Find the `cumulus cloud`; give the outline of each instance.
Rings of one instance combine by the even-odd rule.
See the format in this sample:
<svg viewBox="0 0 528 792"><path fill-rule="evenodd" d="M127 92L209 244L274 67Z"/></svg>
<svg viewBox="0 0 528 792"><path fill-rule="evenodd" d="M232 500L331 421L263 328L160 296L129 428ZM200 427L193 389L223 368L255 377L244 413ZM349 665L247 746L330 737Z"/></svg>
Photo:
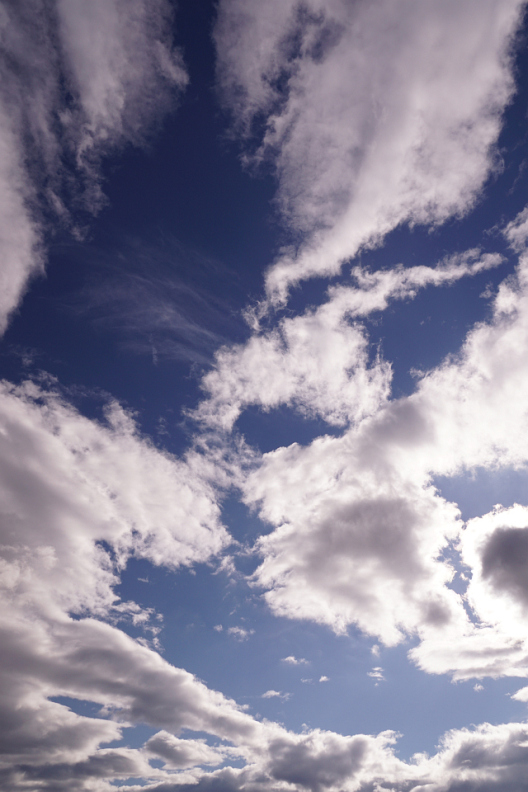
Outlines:
<svg viewBox="0 0 528 792"><path fill-rule="evenodd" d="M528 416L525 403L528 338L528 260L522 257L515 275L502 281L492 305L493 316L470 331L460 351L420 379L415 394L383 404L373 415L363 418L339 437L320 437L305 447L296 444L269 452L241 484L246 504L258 508L261 518L275 529L258 540L255 549L263 556L252 582L264 588L267 602L277 615L318 621L341 633L352 623L390 646L416 631L423 639L411 656L425 669L461 677L524 673L526 588L523 563L526 520L524 513L518 526L500 515L487 523L497 526L478 552L470 542L483 541L487 531L470 523L464 533L456 504L447 502L430 483L435 475L449 476L480 467L517 467L525 465ZM463 598L449 585L456 571L445 553L458 553L473 575L466 597L472 613L467 614ZM506 606L512 620L498 619Z"/></svg>
<svg viewBox="0 0 528 792"><path fill-rule="evenodd" d="M439 673L451 672L458 679L474 677L511 675L523 677L527 676L526 663L528 656L528 636L526 632L526 536L528 532L528 508L516 505L506 509L499 506L484 516L470 520L461 535L459 544L462 560L470 572L470 580L464 596L482 627L471 626L460 636L444 636L413 651L418 663ZM521 692L513 697L523 701Z"/></svg>
<svg viewBox="0 0 528 792"><path fill-rule="evenodd" d="M515 791L522 788L526 778L528 758L527 727L524 723L512 723L496 726L484 723L473 730L466 729L449 731L441 743L441 749L436 756L424 764L428 778L415 786L416 792L455 792L462 789L466 792L497 792L501 790Z"/></svg>
<svg viewBox="0 0 528 792"><path fill-rule="evenodd" d="M155 612L119 599L114 590L129 557L176 569L211 559L231 541L219 517L217 485L228 478L206 436L181 460L160 451L139 433L132 416L112 402L100 422L84 417L56 392L28 382L18 387L3 383L0 389L0 592L2 788L108 792L119 781L142 778L128 789L326 792L426 792L516 792L525 783L528 761L527 724L514 723L448 732L435 755L402 762L394 752L395 733L343 735L317 729L295 734L249 713L117 626L123 618L156 634ZM219 351L216 368L203 380L206 397L194 414L209 427L230 430L242 410L253 403L267 410L283 404L343 428L343 434L274 450L243 476L239 458L232 463L244 499L272 528L255 546L262 559L252 578L276 614L324 623L342 634L352 623L389 646L412 634L420 640L411 657L424 669L461 678L526 674L526 508L498 509L463 528L457 506L441 497L431 480L481 466L521 466L527 462L528 260L497 290L491 319L471 330L459 354L421 378L414 395L389 402L390 365L372 354L361 318L427 286L446 284L499 264L501 257L469 251L436 265L372 273L355 267L352 284L331 287L326 302L261 333L258 323L248 344ZM297 256L286 252L268 275L268 295L280 301L291 284L312 274L336 273L342 261L402 222L435 224L470 207L490 170L502 111L512 92L507 46L519 18L521 2L417 3L274 2L262 4L222 0L216 32L220 83L238 121L248 131L256 118L264 130L255 158L272 158L280 175L279 206L288 223L304 237ZM30 274L42 266L44 216L36 214L35 190L45 184L46 210L73 224L68 203L95 211L102 204L99 158L127 141L139 143L186 78L166 36L164 2L58 0L53 8L37 0L19 7L0 3L0 29L14 69L0 90L0 199L7 207L5 317L16 306ZM156 731L137 749L111 746L135 723ZM463 597L449 586L455 572L448 551L465 563L470 581ZM95 704L96 716L77 715L65 700ZM225 631L241 641L254 632L238 625ZM508 238L517 247L524 221L521 216ZM282 663L304 667L309 661L289 654ZM384 672L376 665L369 675L380 682ZM287 697L272 688L262 698Z"/></svg>
<svg viewBox="0 0 528 792"><path fill-rule="evenodd" d="M4 220L0 248L3 262L0 310L0 330L4 331L10 314L17 306L31 276L44 271L44 242L50 223L69 226L79 235L79 210L95 213L104 202L100 171L101 157L128 143L141 144L161 115L173 105L175 95L185 86L187 80L180 53L171 47L169 25L170 9L165 0L130 0L96 0L87 4L77 0L58 0L51 4L38 0L0 4L0 34L2 42L0 104L0 205Z"/></svg>
<svg viewBox="0 0 528 792"><path fill-rule="evenodd" d="M341 425L357 421L376 412L388 399L392 374L390 365L372 353L366 330L357 320L376 311L383 311L394 300L414 297L419 290L430 285L444 285L499 265L503 259L499 254L483 254L476 248L460 254L448 256L435 267L419 266L407 268L399 266L392 269L370 272L357 266L351 273L357 286L342 285L331 287L328 292L328 299L319 306L293 318L283 317L273 329L261 333L257 330L246 343L221 348L215 357L215 365L204 377L201 384L207 396L191 414L196 420L228 431L246 406L256 404L268 411L286 404L307 417L321 417L330 424Z"/></svg>
<svg viewBox="0 0 528 792"><path fill-rule="evenodd" d="M528 702L528 687L524 687L520 689L514 694L512 694L511 698L518 701L523 702Z"/></svg>
<svg viewBox="0 0 528 792"><path fill-rule="evenodd" d="M265 559L254 575L254 581L265 588L267 602L279 615L313 620L331 625L339 633L354 621L367 633L379 637L389 645L402 639L402 630L414 630L420 624L441 625L462 614L455 593L444 587L453 574L449 566L437 559L448 537L458 535L458 513L456 507L440 498L431 487L424 487L415 479L382 460L369 466L367 453L376 453L371 437L362 442L348 434L340 438L320 437L304 449L296 444L266 454L262 466L248 477L245 490L248 503L260 505L260 514L265 521L278 527L258 540L258 549ZM360 433L375 425L374 420L366 423ZM403 446L412 447L412 438L408 441L402 437Z"/></svg>
<svg viewBox="0 0 528 792"><path fill-rule="evenodd" d="M33 784L44 788L62 778L66 788L107 790L109 780L127 777L160 777L147 759L160 755L170 767L222 763L224 754L193 740L184 746L164 733L187 729L212 733L221 739L253 741L260 727L233 702L210 690L185 670L174 668L140 639L135 641L115 625L128 617L138 627L149 628L154 612L131 602L121 602L113 589L131 555L173 568L206 560L225 545L229 538L220 521L214 492L200 471L199 457L178 460L160 451L139 434L132 418L115 403L108 406L105 423L83 417L56 392L28 383L18 386L1 384L0 433L1 529L0 540L0 639L2 646L0 697L3 789L16 789ZM141 722L163 731L142 751L100 746L121 738L124 727ZM64 698L96 704L97 717L79 716L64 703Z"/></svg>
<svg viewBox="0 0 528 792"><path fill-rule="evenodd" d="M148 740L145 744L145 749L155 757L163 760L167 769L181 769L203 765L217 766L225 761L227 751L223 748L212 748L202 739L196 740L179 738L165 731L160 731Z"/></svg>
<svg viewBox="0 0 528 792"><path fill-rule="evenodd" d="M482 725L472 730L453 730L445 735L435 756L416 755L413 762L405 763L396 758L392 749L396 735L386 731L375 738L363 735L345 737L334 733L315 730L305 735L281 734L270 740L266 759L241 771L221 770L200 778L195 788L198 792L217 789L233 790L246 789L255 790L290 789L314 792L338 792L357 792L367 790L402 792L457 792L462 789L469 792L516 792L523 787L527 769L528 751L526 744L527 724L512 723L499 726ZM173 792L177 787L154 785L152 790Z"/></svg>
<svg viewBox="0 0 528 792"><path fill-rule="evenodd" d="M2 578L11 594L30 599L41 608L53 609L65 601L69 610L105 611L115 600L112 590L116 572L133 555L173 567L205 560L225 546L229 536L220 522L216 496L199 469L200 459L191 455L186 463L158 450L137 432L133 419L116 403L108 404L105 425L83 417L54 391L44 390L29 382L18 387L1 383L0 423L3 441L0 458L3 525L3 557ZM115 561L104 548L103 542L112 548Z"/></svg>
<svg viewBox="0 0 528 792"><path fill-rule="evenodd" d="M296 657L292 655L286 657L282 659L282 662L286 663L290 665L304 665L309 664L307 660L303 658L296 658Z"/></svg>
<svg viewBox="0 0 528 792"><path fill-rule="evenodd" d="M373 413L388 396L391 376L390 366L378 360L370 363L368 340L363 328L349 323L343 316L317 309L302 316L283 319L276 328L262 335L253 335L245 345L222 348L216 355L215 367L202 379L202 388L211 395L192 413L194 418L207 424L230 430L244 407L257 404L267 411L283 404L293 407L306 416L321 416L330 423L340 425Z"/></svg>
<svg viewBox="0 0 528 792"><path fill-rule="evenodd" d="M528 607L528 511L527 507L516 506L508 509L497 508L490 514L469 521L461 538L462 558L471 569L472 575L467 591L468 601L486 623L500 624L504 630L520 637L524 636L524 630L520 626L525 620Z"/></svg>
<svg viewBox="0 0 528 792"><path fill-rule="evenodd" d="M472 206L494 164L494 149L501 126L501 115L513 92L509 48L524 4L519 0L437 4L433 2L395 4L385 1L349 4L343 0L320 0L261 3L242 0L222 0L215 34L218 56L218 83L223 101L232 112L236 129L251 142L245 158L251 162L272 161L279 182L277 205L287 227L297 233L298 249L285 250L268 273L266 285L271 301L285 301L289 286L309 276L337 274L344 260L353 257L361 247L377 245L386 233L402 223L437 225L453 215L462 215Z"/></svg>

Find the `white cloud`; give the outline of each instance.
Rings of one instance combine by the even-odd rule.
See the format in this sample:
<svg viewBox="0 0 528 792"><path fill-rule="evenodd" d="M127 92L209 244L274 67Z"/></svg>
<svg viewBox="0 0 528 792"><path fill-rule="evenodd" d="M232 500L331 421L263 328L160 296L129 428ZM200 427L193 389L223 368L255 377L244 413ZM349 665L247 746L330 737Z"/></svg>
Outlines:
<svg viewBox="0 0 528 792"><path fill-rule="evenodd" d="M528 207L526 207L509 223L506 226L503 230L504 235L512 249L520 254L524 250L528 236Z"/></svg>
<svg viewBox="0 0 528 792"><path fill-rule="evenodd" d="M112 589L118 570L131 555L173 567L202 561L221 550L229 538L220 521L214 493L200 469L200 457L191 455L183 462L163 453L139 435L132 419L116 403L108 405L106 426L83 417L54 392L43 390L30 382L18 387L1 383L0 429L4 438L0 457L4 560L3 577L12 593L51 611L67 602L68 610L106 613L116 599ZM116 555L115 565L101 543L109 543Z"/></svg>
<svg viewBox="0 0 528 792"><path fill-rule="evenodd" d="M528 687L524 687L522 688L515 692L517 693L512 694L511 698L518 701L523 702L528 702Z"/></svg>
<svg viewBox="0 0 528 792"><path fill-rule="evenodd" d="M224 102L232 110L236 128L250 139L257 128L263 130L255 152L246 155L250 161L272 160L280 183L276 202L287 226L300 234L298 251L286 249L267 275L267 292L273 301L284 301L290 285L312 275L332 275L363 246L378 244L386 233L402 223L436 225L451 216L463 214L472 206L494 164L494 148L501 126L501 115L514 90L507 50L523 10L522 0L489 0L464 3L407 2L396 6L388 0L353 5L342 0L312 0L300 6L295 0L269 2L222 0L215 35L218 54L218 79Z"/></svg>
<svg viewBox="0 0 528 792"><path fill-rule="evenodd" d="M456 678L524 674L526 655L522 572L506 565L508 541L522 542L527 522L523 511L522 525L505 525L505 516L494 517L493 554L499 567L492 569L474 542L483 542L487 532L470 524L464 533L456 506L445 501L431 485L433 475L452 476L474 468L519 467L527 462L528 413L524 396L528 389L528 260L521 259L517 272L502 283L493 302L493 317L470 331L458 355L421 377L414 395L390 402L339 437L320 437L304 448L296 444L264 454L261 465L252 471L242 485L247 504L258 507L261 518L276 528L258 540L257 549L264 557L252 580L266 590L265 598L277 615L318 621L342 632L352 623L389 645L402 640L405 634L418 632L423 641L411 654L423 669L439 673L452 672ZM460 536L462 559L474 572L467 594L475 624L468 618L462 597L448 586L455 571L442 553L450 548L455 554ZM512 618L501 617L506 606Z"/></svg>
<svg viewBox="0 0 528 792"><path fill-rule="evenodd" d="M0 102L0 206L4 223L0 243L0 254L4 262L0 306L0 331L4 331L10 315L17 306L31 277L43 271L44 260L43 241L49 222L70 226L79 235L77 214L80 207L95 213L104 202L99 164L102 157L127 143L141 144L158 119L173 103L174 96L187 83L179 52L171 50L167 22L170 15L166 0L94 0L88 4L78 0L60 0L52 7L41 0L25 3L0 5L0 35L2 43Z"/></svg>
<svg viewBox="0 0 528 792"><path fill-rule="evenodd" d="M319 678L319 682L325 682L329 681L329 677L325 675L323 675Z"/></svg>
<svg viewBox="0 0 528 792"><path fill-rule="evenodd" d="M170 733L185 729L209 732L225 740L241 739L251 745L261 727L225 696L210 690L189 673L170 665L142 639L133 640L114 624L128 618L138 627L157 633L160 625L152 609L142 609L134 602L120 602L113 589L131 554L173 568L205 560L222 548L229 537L221 524L213 490L201 471L199 455L178 460L156 449L148 440L140 436L131 417L116 404L109 405L105 424L85 418L56 393L27 382L18 388L2 382L0 413L0 487L1 491L0 578L0 642L3 650L0 666L1 786L7 790L64 778L65 788L108 790L107 780L131 777L159 778L161 773L148 765L147 757L163 755L170 767L222 763L229 752L214 751L198 741L182 743L160 734L142 750L101 748L101 744L119 740L126 726L141 722ZM79 716L53 697L93 702L99 709L99 718Z"/></svg>
<svg viewBox="0 0 528 792"><path fill-rule="evenodd" d="M525 723L512 723L495 726L484 723L473 730L465 729L451 731L444 736L438 754L423 763L423 780L413 788L418 792L456 792L462 788L466 792L499 792L504 789L513 792L524 787L528 767L528 731Z"/></svg>
<svg viewBox="0 0 528 792"><path fill-rule="evenodd" d="M240 641L245 641L255 632L254 629L247 629L239 626L236 626L228 628L227 633L235 638Z"/></svg>
<svg viewBox="0 0 528 792"><path fill-rule="evenodd" d="M374 667L371 671L367 673L368 676L374 679L378 682L381 681L385 681L385 678L383 672L383 668L379 667Z"/></svg>
<svg viewBox="0 0 528 792"><path fill-rule="evenodd" d="M516 505L510 508L495 507L491 513L469 521L460 538L461 559L471 571L471 577L465 597L481 627L470 626L460 635L446 635L415 649L413 654L421 666L439 673L451 672L456 679L487 676L496 677L504 675L527 677L528 639L526 628L526 536L528 532L528 508Z"/></svg>
<svg viewBox="0 0 528 792"><path fill-rule="evenodd" d="M267 411L284 404L309 417L320 416L330 424L342 425L359 420L376 412L389 396L392 373L390 365L376 357L370 362L371 351L365 328L353 320L387 308L389 301L414 297L419 290L431 284L439 286L499 265L503 258L497 254L481 254L477 248L461 254L447 257L435 267L418 266L409 268L399 267L372 273L357 267L351 271L358 287L342 286L330 287L327 302L294 318L283 318L274 329L263 333L255 332L247 343L223 348L217 353L214 368L205 375L201 384L208 397L190 415L206 424L230 430L244 408L255 403Z"/></svg>
<svg viewBox="0 0 528 792"><path fill-rule="evenodd" d="M364 735L346 737L330 732L315 730L303 735L279 732L268 744L266 752L259 761L240 770L227 768L195 777L195 792L203 792L220 788L229 792L242 789L263 790L280 788L286 783L289 788L314 792L357 792L361 790L391 790L398 792L460 792L516 792L524 786L528 764L527 727L522 722L495 726L484 724L472 729L451 730L442 738L437 754L431 757L424 754L417 754L409 764L395 758L392 748L395 738L393 733L385 732L374 738ZM146 787L153 792L176 792L178 786L164 783Z"/></svg>
<svg viewBox="0 0 528 792"><path fill-rule="evenodd" d="M275 329L262 335L253 335L245 345L223 348L216 354L216 365L202 380L202 388L211 395L191 414L196 419L229 431L244 407L257 403L267 411L283 404L291 406L306 416L321 416L330 423L340 425L372 413L388 397L391 375L390 365L377 360L370 364L368 340L363 329L350 323L336 312L317 309L299 317L283 319Z"/></svg>
<svg viewBox="0 0 528 792"><path fill-rule="evenodd" d="M358 266L352 268L351 274L358 284L355 289L348 286L331 286L328 291L330 299L325 307L328 312L335 312L338 316L363 317L377 311L384 311L394 299L413 299L419 290L431 285L436 287L452 284L462 278L474 275L500 265L504 260L500 254L482 254L478 247L461 253L447 256L434 267L424 266L405 267L398 265L390 269L371 272Z"/></svg>
<svg viewBox="0 0 528 792"><path fill-rule="evenodd" d="M528 508L517 505L509 509L497 508L490 514L469 521L460 540L462 559L473 572L466 593L468 601L484 623L500 626L502 631L516 638L527 638L524 624L528 610L527 572L528 568Z"/></svg>
<svg viewBox="0 0 528 792"><path fill-rule="evenodd" d="M365 442L349 434L341 438L319 438L306 448L295 445L266 454L261 467L249 476L245 487L247 502L259 505L262 518L277 528L258 540L258 549L264 559L254 576L255 582L264 587L268 604L278 615L312 620L330 625L338 632L344 632L348 624L355 622L367 633L379 637L387 644L397 643L402 637L402 630L413 630L423 623L438 626L454 618L463 618L455 593L443 587L451 578L450 566L436 559L449 536L454 537L458 532L457 509L389 463L369 461L367 449L377 449L367 428L375 425L369 421L363 427Z"/></svg>
<svg viewBox="0 0 528 792"><path fill-rule="evenodd" d="M284 658L282 658L282 663L283 662L290 665L306 665L310 662L309 661L303 658L296 658L295 656L291 655Z"/></svg>
<svg viewBox="0 0 528 792"><path fill-rule="evenodd" d="M291 695L290 693L284 693L271 689L264 693L261 697L265 699L278 698L285 701L289 699Z"/></svg>
<svg viewBox="0 0 528 792"><path fill-rule="evenodd" d="M151 782L141 786L129 785L132 792L144 789L154 792L175 792L190 785L199 792L221 788L227 792L244 789L261 790L288 788L313 792L357 792L362 789L427 792L455 792L463 788L469 792L515 792L523 787L528 761L526 724L513 723L496 726L484 724L473 729L452 730L444 736L436 756L416 755L410 763L403 762L394 755L393 746L396 740L394 733L385 732L375 737L364 735L345 736L316 729L297 736L274 724L258 724L260 741L251 750L226 747L210 747L201 740L177 738L165 731L158 732L140 749L103 749L87 760L60 766L62 780L54 779L50 788L45 785L56 765L25 767L26 777L3 771L4 788L9 791L21 789L28 778L42 780L44 789L71 789L105 791L112 789L106 782L140 773ZM227 767L214 771L197 768L171 776L173 769L191 767L191 762L214 765L231 756L252 758L242 769ZM149 769L145 760L152 757L166 762L162 770Z"/></svg>

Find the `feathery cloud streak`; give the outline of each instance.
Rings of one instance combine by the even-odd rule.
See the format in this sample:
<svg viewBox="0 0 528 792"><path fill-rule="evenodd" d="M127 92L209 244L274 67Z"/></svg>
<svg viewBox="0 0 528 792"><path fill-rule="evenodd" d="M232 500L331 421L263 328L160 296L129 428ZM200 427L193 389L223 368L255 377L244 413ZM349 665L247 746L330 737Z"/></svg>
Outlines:
<svg viewBox="0 0 528 792"><path fill-rule="evenodd" d="M80 0L57 0L51 4L38 0L27 0L21 3L0 3L0 34L2 42L0 104L0 206L4 221L0 241L0 253L3 263L0 285L0 331L4 331L11 313L17 307L30 278L45 269L45 240L48 231L58 224L71 228L75 235L82 235L83 218L97 212L104 203L100 170L101 158L128 143L141 144L159 119L174 103L174 98L188 82L179 51L171 49L170 32L171 8L165 0L94 0L86 4Z"/></svg>

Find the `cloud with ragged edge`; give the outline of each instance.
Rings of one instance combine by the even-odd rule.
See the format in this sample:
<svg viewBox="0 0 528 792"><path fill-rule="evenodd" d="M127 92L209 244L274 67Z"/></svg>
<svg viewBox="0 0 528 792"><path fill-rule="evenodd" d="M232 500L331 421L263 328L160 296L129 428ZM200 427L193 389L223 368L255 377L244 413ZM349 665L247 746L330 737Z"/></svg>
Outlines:
<svg viewBox="0 0 528 792"><path fill-rule="evenodd" d="M525 403L528 339L527 258L521 257L515 278L503 281L494 300L492 318L470 331L458 355L422 376L413 395L391 401L341 435L320 437L304 447L296 444L264 454L261 465L249 474L242 485L246 502L259 509L262 518L276 529L257 540L256 549L263 559L253 576L254 585L264 588L267 602L276 614L324 623L341 633L352 623L389 646L399 642L408 634L419 633L423 642L411 654L423 669L462 677L524 673L524 531L527 519L521 507L462 526L456 504L445 501L431 484L432 476L452 476L461 471L482 468L514 468L526 465L526 436L528 416ZM473 619L469 619L462 599L449 585L456 570L441 554L449 546L458 549L460 561L473 571L466 598L473 610ZM479 550L474 546L487 536L484 525L497 526ZM506 606L512 615L511 622L500 618Z"/></svg>
<svg viewBox="0 0 528 792"><path fill-rule="evenodd" d="M278 179L277 208L287 227L297 233L266 275L267 294L272 303L284 302L291 286L308 277L337 274L344 262L363 248L379 245L386 234L401 223L437 225L451 216L464 214L472 207L493 165L502 113L514 90L508 51L524 4L518 0L457 3L348 3L343 0L312 0L305 2L223 0L215 33L218 55L218 76L221 95L236 128L250 143L242 156L250 163L271 162Z"/></svg>

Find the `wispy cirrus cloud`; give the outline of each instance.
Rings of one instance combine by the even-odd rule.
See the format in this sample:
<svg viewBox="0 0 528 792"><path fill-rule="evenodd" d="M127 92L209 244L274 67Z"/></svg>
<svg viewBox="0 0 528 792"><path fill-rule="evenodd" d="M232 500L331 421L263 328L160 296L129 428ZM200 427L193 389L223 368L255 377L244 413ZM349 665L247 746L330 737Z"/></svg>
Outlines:
<svg viewBox="0 0 528 792"><path fill-rule="evenodd" d="M87 4L76 0L58 0L52 4L37 0L2 4L0 8L0 33L2 42L0 104L0 203L4 220L0 252L5 263L1 275L0 330L4 330L11 312L16 308L31 277L43 271L45 260L45 240L51 225L67 226L78 236L86 217L97 212L105 202L100 167L102 158L127 144L141 145L187 83L187 77L179 51L172 48L170 26L171 8L164 0L130 0L96 0Z"/></svg>
<svg viewBox="0 0 528 792"><path fill-rule="evenodd" d="M137 354L151 356L155 365L161 360L183 360L201 365L210 363L214 350L245 328L228 297L221 297L217 285L223 284L233 276L228 269L212 258L184 246L175 239L165 237L152 243L136 239L120 240L113 250L100 250L89 244L68 246L68 257L80 259L87 272L85 286L63 301L65 309L89 320L99 332L115 332L121 347Z"/></svg>

